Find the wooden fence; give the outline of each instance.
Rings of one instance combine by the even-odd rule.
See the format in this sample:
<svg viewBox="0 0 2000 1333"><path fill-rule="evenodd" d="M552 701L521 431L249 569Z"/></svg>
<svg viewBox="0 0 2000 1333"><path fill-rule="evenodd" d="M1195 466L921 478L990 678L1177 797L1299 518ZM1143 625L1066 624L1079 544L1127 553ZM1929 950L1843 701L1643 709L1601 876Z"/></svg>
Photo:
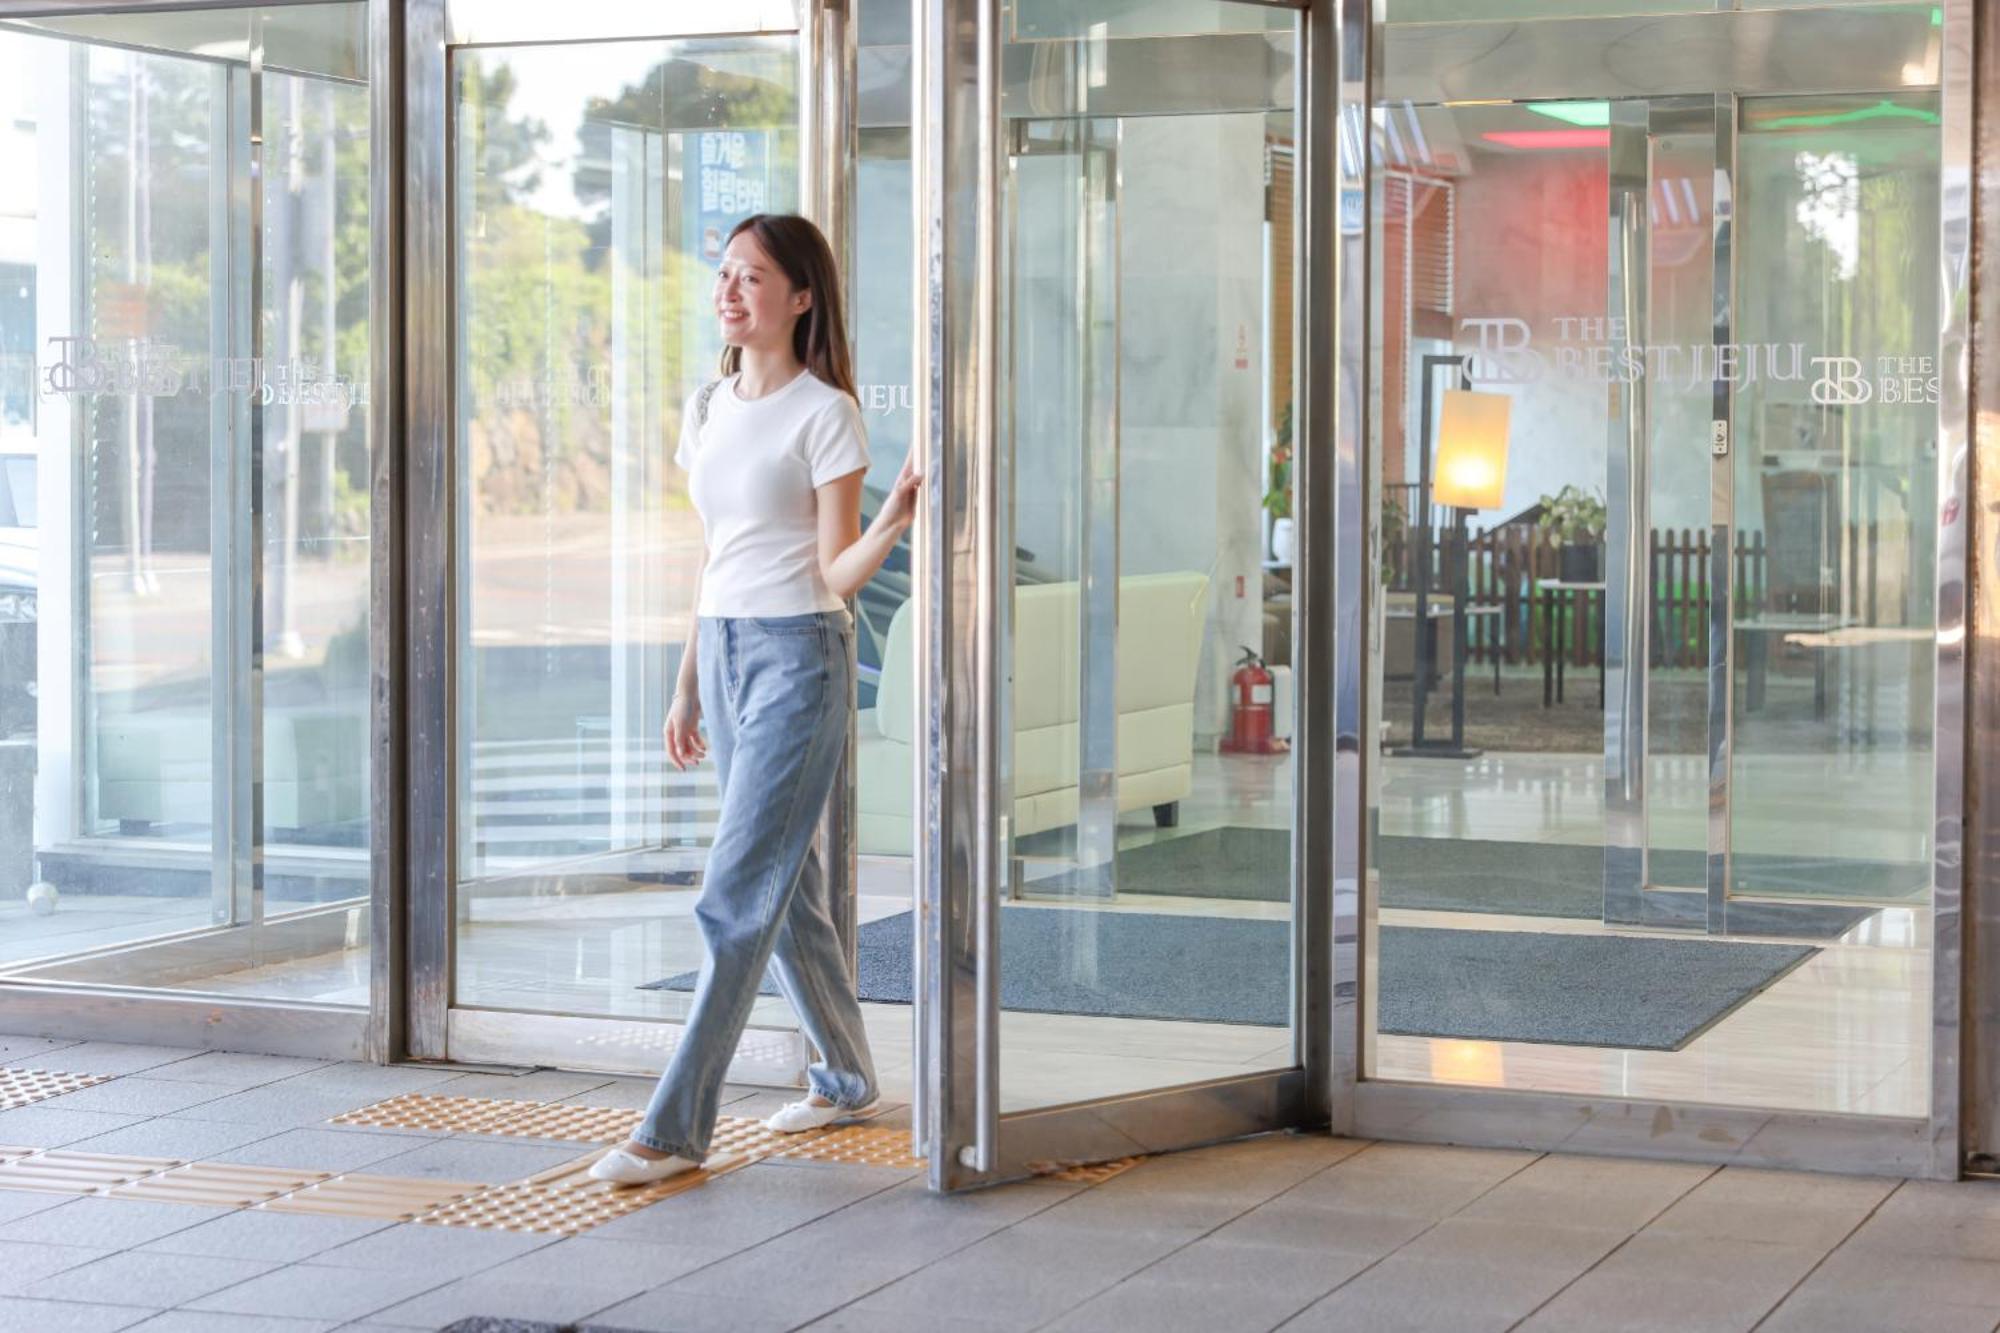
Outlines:
<svg viewBox="0 0 2000 1333"><path fill-rule="evenodd" d="M1472 535L1469 545L1469 606L1499 606L1500 616L1478 616L1468 622L1468 661L1490 665L1496 652L1505 664L1540 665L1550 600L1537 587L1537 581L1561 576L1560 544L1549 534L1526 524L1510 524ZM1649 539L1653 591L1651 657L1655 667L1701 667L1707 664L1711 537L1707 530L1655 529ZM1597 663L1605 594L1595 590L1569 593L1557 601L1556 647L1573 666L1594 667ZM1737 605L1760 605L1766 584L1766 552L1762 532L1737 535L1733 562ZM1397 537L1384 543L1390 590L1413 590L1417 544ZM1432 591L1451 591L1450 530L1439 530L1433 550Z"/></svg>

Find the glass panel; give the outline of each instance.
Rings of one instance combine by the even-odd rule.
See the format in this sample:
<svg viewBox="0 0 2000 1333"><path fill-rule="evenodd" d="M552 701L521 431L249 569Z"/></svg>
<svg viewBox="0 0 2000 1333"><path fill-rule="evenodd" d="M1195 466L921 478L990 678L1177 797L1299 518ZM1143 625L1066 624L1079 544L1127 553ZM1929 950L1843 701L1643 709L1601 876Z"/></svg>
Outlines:
<svg viewBox="0 0 2000 1333"><path fill-rule="evenodd" d="M264 343L273 386L264 424L265 599L264 818L269 863L286 873L267 872L266 907L273 913L368 896L369 739L369 471L360 387L367 378L368 91L365 85L274 75L267 78L264 107L271 166L265 176L266 291ZM354 1000L366 1003L366 976L356 975Z"/></svg>
<svg viewBox="0 0 2000 1333"><path fill-rule="evenodd" d="M859 928L872 956L879 941L909 948L914 883L913 842L916 754L916 617L910 535L907 531L883 565L855 599L857 664L856 781ZM853 265L846 290L855 338L855 367L872 460L863 491L862 522L870 522L912 447L914 437L912 192L911 143L907 126L863 126L855 170ZM885 1096L907 1096L912 1040L911 1012L906 1003L882 1002L883 993L870 976L861 983L864 1020ZM908 5L863 4L860 11L864 42L884 25L875 15L908 21ZM907 83L891 104L909 107Z"/></svg>
<svg viewBox="0 0 2000 1333"><path fill-rule="evenodd" d="M1384 548L1378 631L1384 636L1376 683L1389 749L1380 766L1380 898L1385 909L1533 918L1599 915L1603 858L1604 721L1600 677L1608 434L1605 390L1585 364L1606 343L1609 108L1600 103L1571 113L1583 126L1527 106L1395 107L1378 111L1382 147L1375 313L1382 399L1376 421ZM1506 396L1510 421L1501 503L1472 513L1465 566L1467 655L1462 674L1456 669L1455 548L1441 539L1450 513L1422 488L1443 429L1442 396L1458 368L1439 359L1459 361L1475 392ZM1453 694L1463 692L1468 763L1447 749L1411 752L1419 697L1425 701L1425 741L1447 740ZM1432 592L1429 624L1418 615L1418 574Z"/></svg>
<svg viewBox="0 0 2000 1333"><path fill-rule="evenodd" d="M1014 591L1000 637L1011 673L1001 706L1009 885L1001 913L1001 1105L1010 1111L1291 1066L1292 829L1290 535L1269 533L1273 515L1288 515L1294 120L1287 107L1261 112L1011 122L1002 244L1006 279L1001 490L1011 510ZM1231 720L1232 675L1247 651L1267 665L1239 675L1248 708ZM1073 16L1089 24L1121 17L1115 4ZM1143 103L1147 88L1125 88L1119 105Z"/></svg>
<svg viewBox="0 0 2000 1333"><path fill-rule="evenodd" d="M1763 99L1745 104L1739 158L1743 263L1739 271L1740 341L1803 349L1813 374L1747 383L1737 394L1736 517L1749 554L1736 610L1733 892L1744 894L1923 902L1931 876L1938 316L1936 302L1940 126L1936 96Z"/></svg>
<svg viewBox="0 0 2000 1333"><path fill-rule="evenodd" d="M701 527L670 456L687 396L714 376L721 345L708 295L727 229L746 214L797 208L796 39L780 37L588 43L454 52L457 342L459 828L456 1004L628 1018L683 1016L704 946L691 912L717 805L712 765L674 771L660 741L665 706L689 627ZM781 999L760 1000L754 1023L788 1022Z"/></svg>
<svg viewBox="0 0 2000 1333"><path fill-rule="evenodd" d="M1512 22L1523 19L1591 18L1712 12L1718 10L1758 10L1851 5L1884 8L1880 0L1740 0L1614 0L1519 0L1507 6L1503 15L1496 15L1494 7L1479 0L1388 0L1387 20L1393 23L1491 21Z"/></svg>
<svg viewBox="0 0 2000 1333"><path fill-rule="evenodd" d="M0 266L6 270L0 521L0 770L0 959L19 977L366 1004L368 559L369 133L364 4L129 16L112 47L92 44L104 17L46 21L47 37L0 33L11 225L0 232ZM248 209L251 152L262 152L261 232ZM265 641L252 645L250 599L261 572ZM251 772L251 731L261 723L263 771ZM256 784L265 795L263 827L250 825ZM173 935L171 948L110 949ZM265 488L253 506L249 480L261 464ZM253 46L269 61L253 76Z"/></svg>
<svg viewBox="0 0 2000 1333"><path fill-rule="evenodd" d="M1376 1030L1367 1076L1553 1092L1915 1117L1926 1110L1930 1003L1926 882L1935 479L1937 135L1935 93L1745 100L1733 151L1733 300L1718 307L1715 99L1706 90L1638 102L1485 103L1466 85L1452 106L1396 101L1373 113L1375 255L1370 342L1384 396L1370 423L1383 494L1385 576L1374 665L1392 744L1409 740L1416 636L1413 583L1423 459L1444 444L1436 414L1425 439L1423 356L1467 356L1474 389L1509 399L1506 500L1475 522L1468 611L1493 616L1499 662L1473 619L1467 678L1454 682L1449 638L1439 646L1433 708L1463 690L1469 758L1387 754L1373 765ZM1544 582L1564 569L1563 537L1603 520L1560 486L1603 495L1627 418L1637 421L1650 511L1634 581L1647 764L1642 796L1609 791L1595 607ZM1735 581L1732 712L1733 897L1711 915L1705 884L1711 493L1719 476L1736 519L1727 560ZM1652 862L1649 926L1605 926L1606 803L1637 801ZM1387 87L1427 51L1391 24L1383 48ZM1728 462L1713 462L1716 377L1734 382ZM1639 209L1616 232L1616 171L1636 170ZM1807 54L1816 67L1860 68L1860 53L1828 39ZM1799 34L1848 32L1843 21L1800 18ZM1628 126L1645 127L1636 168L1621 154ZM1455 552L1442 546L1426 572L1438 587ZM1560 44L1522 60L1558 72ZM1714 345L1717 311L1730 318L1730 347Z"/></svg>
<svg viewBox="0 0 2000 1333"><path fill-rule="evenodd" d="M1294 16L1284 9L1219 0L1094 0L1087 5L1068 0L1002 0L1011 39L1021 41L1079 38L1115 38L1226 32L1287 31L1293 27Z"/></svg>
<svg viewBox="0 0 2000 1333"><path fill-rule="evenodd" d="M855 597L857 674L856 764L857 916L860 935L862 1010L883 1095L894 1100L909 1096L913 1033L907 991L881 985L880 960L901 958L913 939L913 841L916 753L916 613L910 533L906 531L875 576ZM859 402L863 413L871 460L862 491L862 522L871 522L914 441L912 191L909 65L889 49L909 43L911 8L894 0L863 0L856 8L864 96L854 173L851 269L845 276Z"/></svg>

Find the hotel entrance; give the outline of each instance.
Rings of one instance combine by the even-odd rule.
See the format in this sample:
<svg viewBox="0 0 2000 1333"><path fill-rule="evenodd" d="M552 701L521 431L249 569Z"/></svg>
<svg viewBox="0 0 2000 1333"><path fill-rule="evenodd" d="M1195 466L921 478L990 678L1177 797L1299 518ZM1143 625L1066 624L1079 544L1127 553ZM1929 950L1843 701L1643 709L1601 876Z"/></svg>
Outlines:
<svg viewBox="0 0 2000 1333"><path fill-rule="evenodd" d="M754 211L811 215L840 257L869 444L864 522L910 455L927 476L918 526L856 598L854 729L817 838L884 1088L939 1190L1285 1129L1945 1177L1981 1144L1959 1125L1963 810L1968 525L1980 508L1968 429L1972 4L1535 3L1503 20L1461 0L768 0L655 7L436 0L104 12L0 0L0 93L29 195L0 232L0 995L48 1030L336 1056L652 1075L678 1041L704 951L694 912L718 807L712 768L670 765L660 729L689 629L700 525L671 452L688 399L717 373L710 284L728 230ZM774 986L735 1053L735 1083L797 1088L813 1052Z"/></svg>

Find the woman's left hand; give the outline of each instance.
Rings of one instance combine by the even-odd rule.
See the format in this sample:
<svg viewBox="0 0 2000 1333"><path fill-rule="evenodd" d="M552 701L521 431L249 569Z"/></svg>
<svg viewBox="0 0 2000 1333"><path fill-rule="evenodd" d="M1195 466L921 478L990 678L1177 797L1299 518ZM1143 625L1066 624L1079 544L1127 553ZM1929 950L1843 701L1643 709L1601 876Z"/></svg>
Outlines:
<svg viewBox="0 0 2000 1333"><path fill-rule="evenodd" d="M917 499L923 479L921 474L915 470L914 455L907 458L880 511L878 521L899 531L913 524L917 510Z"/></svg>

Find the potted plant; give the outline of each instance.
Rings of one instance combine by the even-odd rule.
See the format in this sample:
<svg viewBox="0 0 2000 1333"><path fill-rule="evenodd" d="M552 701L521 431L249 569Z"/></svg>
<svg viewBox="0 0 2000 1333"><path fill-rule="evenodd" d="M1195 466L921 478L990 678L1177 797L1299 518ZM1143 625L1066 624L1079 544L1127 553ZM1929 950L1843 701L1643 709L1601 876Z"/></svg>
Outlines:
<svg viewBox="0 0 2000 1333"><path fill-rule="evenodd" d="M1380 572L1381 581L1385 587L1393 585L1403 566L1405 554L1404 548L1407 538L1407 516L1402 501L1395 493L1385 490L1380 502L1381 567Z"/></svg>
<svg viewBox="0 0 2000 1333"><path fill-rule="evenodd" d="M1560 545L1559 575L1564 582L1587 583L1600 581L1602 577L1602 539L1606 517L1606 508L1601 496L1574 485L1565 485L1553 495L1543 495L1540 502L1541 514L1537 524L1539 529L1551 533Z"/></svg>
<svg viewBox="0 0 2000 1333"><path fill-rule="evenodd" d="M1273 559L1282 564L1290 565L1294 552L1294 522L1292 515L1291 475L1293 454L1291 406L1286 404L1279 422L1267 459L1267 484L1261 507L1272 517L1271 550Z"/></svg>

